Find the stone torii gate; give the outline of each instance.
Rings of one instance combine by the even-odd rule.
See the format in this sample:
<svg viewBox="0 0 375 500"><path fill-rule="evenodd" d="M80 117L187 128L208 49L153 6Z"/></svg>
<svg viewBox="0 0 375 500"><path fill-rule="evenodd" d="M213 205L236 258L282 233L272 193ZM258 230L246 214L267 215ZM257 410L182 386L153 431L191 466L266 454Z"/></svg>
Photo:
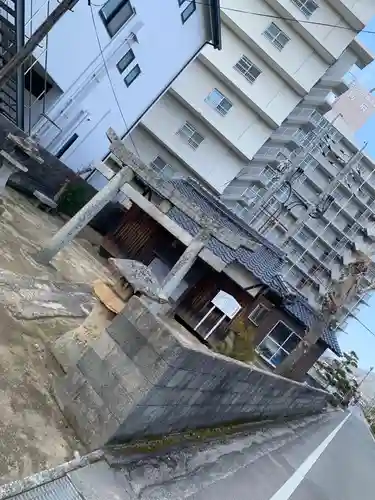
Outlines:
<svg viewBox="0 0 375 500"><path fill-rule="evenodd" d="M120 170L109 182L105 187L101 190L54 235L51 239L34 257L37 262L44 264L48 264L56 254L62 250L93 218L107 203L111 201L124 186L132 181L134 175L138 175L152 186L163 196L192 219L202 230L193 238L183 254L167 276L162 285L164 294L170 297L172 293L191 268L201 252L205 247L211 236L213 236L222 243L234 250L241 246L254 251L260 244L256 239L242 237L223 226L217 221L203 212L201 208L191 200L178 193L172 184L162 179L136 155L128 150L114 130L110 128L106 133L110 143L110 151L117 159L121 166Z"/></svg>

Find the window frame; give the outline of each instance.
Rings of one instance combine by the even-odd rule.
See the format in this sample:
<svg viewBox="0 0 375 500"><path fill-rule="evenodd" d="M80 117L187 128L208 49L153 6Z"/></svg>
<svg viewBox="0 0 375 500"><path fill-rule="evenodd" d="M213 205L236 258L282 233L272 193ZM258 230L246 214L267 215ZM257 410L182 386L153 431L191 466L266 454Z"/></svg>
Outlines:
<svg viewBox="0 0 375 500"><path fill-rule="evenodd" d="M205 102L213 109L218 112L221 116L225 117L233 107L233 103L220 91L216 88L214 88L205 99ZM211 95L212 97L215 92L220 99L220 102L217 103L219 104L215 104L215 100L211 100ZM222 104L225 100L230 106L227 110Z"/></svg>
<svg viewBox="0 0 375 500"><path fill-rule="evenodd" d="M62 157L78 139L79 135L75 132L61 145L55 155L56 158L61 159Z"/></svg>
<svg viewBox="0 0 375 500"><path fill-rule="evenodd" d="M184 25L193 14L196 10L196 0L191 0L189 4L187 6L181 13L181 20ZM193 8L192 9L192 10L189 9Z"/></svg>
<svg viewBox="0 0 375 500"><path fill-rule="evenodd" d="M262 73L262 70L257 66L244 54L243 54L233 67L236 71L242 75L250 84L254 84L259 77ZM254 69L258 73L256 76L252 75L250 71ZM249 67L245 68L246 64Z"/></svg>
<svg viewBox="0 0 375 500"><path fill-rule="evenodd" d="M133 50L131 49L130 48L118 62L116 65L117 68L120 73L121 74L125 72L125 71L133 61L135 61L136 58ZM122 68L121 64L126 58L129 55L129 53L131 58L126 65Z"/></svg>
<svg viewBox="0 0 375 500"><path fill-rule="evenodd" d="M205 138L195 127L195 126L188 121L185 121L183 125L177 130L176 135L187 141L186 142L195 152L199 147L204 142ZM193 139L197 134L201 140L197 141L197 138ZM189 130L190 133L186 133L185 130Z"/></svg>
<svg viewBox="0 0 375 500"><path fill-rule="evenodd" d="M157 154L153 160L150 163L151 168L153 168L157 174L161 174L163 176L167 177L169 176L165 175L165 170L171 169L172 175L177 172L176 171L172 166L171 164L167 162L158 154ZM165 164L161 167L154 162L158 160L159 159Z"/></svg>
<svg viewBox="0 0 375 500"><path fill-rule="evenodd" d="M314 0L291 0L292 2L295 6L305 17L309 19L316 11L319 7L318 3ZM308 3L314 4L315 8L311 11L307 6Z"/></svg>
<svg viewBox="0 0 375 500"><path fill-rule="evenodd" d="M279 320L269 331L255 349L258 354L270 364L275 368L279 363L275 363L271 360L281 351L285 352L287 357L292 352L294 348L292 350L288 350L283 347L294 334L300 341L304 339L297 333L283 320ZM272 337L272 332L277 328L279 324L283 325L291 332L281 345ZM267 341L269 338L274 345L278 346L275 352L268 358L263 354L260 350L261 345Z"/></svg>
<svg viewBox="0 0 375 500"><path fill-rule="evenodd" d="M262 321L263 321L264 317L262 317L263 314L267 315L270 311L270 308L266 306L266 305L262 303L258 303L250 313L248 316L248 320L254 325L258 327ZM261 317L258 323L258 315L260 315Z"/></svg>
<svg viewBox="0 0 375 500"><path fill-rule="evenodd" d="M124 82L127 88L129 88L132 84L139 76L141 73L141 69L139 65L140 64L136 64L129 72L124 78ZM135 76L131 78L132 75L134 71L136 72ZM128 80L130 77L131 79L130 80L129 82Z"/></svg>
<svg viewBox="0 0 375 500"><path fill-rule="evenodd" d="M263 35L277 50L282 51L291 39L282 29L278 27L276 23L272 22L271 22L269 26L263 31ZM280 36L284 36L286 40L284 44L283 44L278 40ZM272 35L271 29L274 29L275 27L278 31L276 35Z"/></svg>
<svg viewBox="0 0 375 500"><path fill-rule="evenodd" d="M114 0L107 0L107 2L103 5L99 11L99 15L110 37L113 38L135 14L136 12L130 0L120 0L116 8L108 15L105 14L105 9L108 4ZM113 21L120 13L126 6L130 6L131 13L130 14L121 26L116 29L117 30L112 30L110 25Z"/></svg>
<svg viewBox="0 0 375 500"><path fill-rule="evenodd" d="M298 232L296 235L299 239L305 243L305 242L309 241L310 238L311 240L311 237L308 231L305 227L302 227ZM302 238L301 235L302 233L307 235L306 239Z"/></svg>

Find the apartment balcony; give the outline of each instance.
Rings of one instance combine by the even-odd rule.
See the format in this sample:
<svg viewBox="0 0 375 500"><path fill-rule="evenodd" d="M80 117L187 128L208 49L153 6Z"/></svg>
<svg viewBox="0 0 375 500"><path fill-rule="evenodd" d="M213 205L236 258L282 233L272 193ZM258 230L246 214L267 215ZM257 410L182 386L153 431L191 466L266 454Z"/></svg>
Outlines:
<svg viewBox="0 0 375 500"><path fill-rule="evenodd" d="M250 165L244 169L240 173L236 178L231 184L236 183L236 184L245 183L259 183L266 187L272 182L273 178L277 178L277 170L272 170L271 168L264 165L258 166L254 166ZM271 173L274 172L274 175Z"/></svg>
<svg viewBox="0 0 375 500"><path fill-rule="evenodd" d="M317 107L322 114L324 114L331 110L334 103L337 97L333 92L327 91L327 89L315 87L309 93L304 99L304 103L310 106L312 105Z"/></svg>
<svg viewBox="0 0 375 500"><path fill-rule="evenodd" d="M354 0L328 0L328 3L337 11L354 30L358 31L362 30L375 14L375 4L370 6L370 2Z"/></svg>
<svg viewBox="0 0 375 500"><path fill-rule="evenodd" d="M284 159L290 157L291 152L288 148L284 147L276 146L277 145L271 146L266 145L259 149L259 150L253 157L254 161L268 163L273 162L275 165Z"/></svg>
<svg viewBox="0 0 375 500"><path fill-rule="evenodd" d="M227 188L221 196L221 198L224 202L229 201L234 201L240 204L245 207L248 207L255 203L255 202L262 194L261 190L256 188L252 186L245 187L240 185L234 185Z"/></svg>
<svg viewBox="0 0 375 500"><path fill-rule="evenodd" d="M341 169L334 164L330 163L328 160L320 151L317 150L312 153L313 158L317 161L322 168L327 174L327 180L329 177L334 178L340 173Z"/></svg>
<svg viewBox="0 0 375 500"><path fill-rule="evenodd" d="M335 85L334 91L341 95L342 94L346 92L352 85L355 81L355 76L348 72L342 77L336 86Z"/></svg>
<svg viewBox="0 0 375 500"><path fill-rule="evenodd" d="M367 227L367 234L371 239L375 239L375 222Z"/></svg>
<svg viewBox="0 0 375 500"><path fill-rule="evenodd" d="M270 138L270 144L285 144L289 150L293 150L299 147L304 146L307 140L307 135L309 131L306 125L303 128L296 125L288 125L288 124L280 127L274 132Z"/></svg>
<svg viewBox="0 0 375 500"><path fill-rule="evenodd" d="M337 45L340 44L341 50L345 47L341 43L336 40L334 41L326 37L322 31L316 29L308 23L304 23L301 19L305 19L297 5L290 1L286 0L266 0L270 7L277 12L277 14L283 18L291 19L293 22L293 29L314 50L326 63L331 64L338 58L340 52L338 49ZM340 9L338 12L341 14Z"/></svg>
<svg viewBox="0 0 375 500"><path fill-rule="evenodd" d="M347 73L343 76L337 76L333 71L328 71L321 79L318 85L319 86L326 89L330 89L339 95L340 95L347 91L355 80L354 76L350 73Z"/></svg>
<svg viewBox="0 0 375 500"><path fill-rule="evenodd" d="M313 126L318 126L321 121L325 120L322 116L316 109L314 106L304 106L301 104L295 108L290 114L287 119L287 123L301 125L306 124L310 124Z"/></svg>

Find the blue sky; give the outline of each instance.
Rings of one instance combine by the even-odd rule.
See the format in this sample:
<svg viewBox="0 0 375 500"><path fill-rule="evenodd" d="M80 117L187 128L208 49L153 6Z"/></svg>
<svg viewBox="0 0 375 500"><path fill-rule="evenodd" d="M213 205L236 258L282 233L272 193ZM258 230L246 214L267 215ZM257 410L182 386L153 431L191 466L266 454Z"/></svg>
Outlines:
<svg viewBox="0 0 375 500"><path fill-rule="evenodd" d="M370 329L374 333L372 334L357 321L351 318L345 333L341 333L339 339L341 347L344 351L355 350L359 356L361 368L367 369L371 366L375 366L375 290L369 301L369 307L364 306L358 315L358 319ZM375 117L374 115L356 135L361 144L367 140L368 146L366 152L375 158ZM372 63L357 76L359 82L367 88L371 89L375 87L375 63ZM360 36L361 40L375 53L375 34L369 33L362 33ZM375 31L375 17L365 29Z"/></svg>

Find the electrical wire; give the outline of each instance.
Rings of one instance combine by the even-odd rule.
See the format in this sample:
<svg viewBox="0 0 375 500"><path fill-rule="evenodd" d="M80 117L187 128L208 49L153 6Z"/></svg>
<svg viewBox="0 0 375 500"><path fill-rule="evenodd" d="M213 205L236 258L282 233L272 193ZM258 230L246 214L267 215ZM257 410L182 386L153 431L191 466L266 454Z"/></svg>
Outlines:
<svg viewBox="0 0 375 500"><path fill-rule="evenodd" d="M111 78L107 63L105 59L104 53L102 47L95 19L94 13L92 8L92 4L89 4L91 15L93 25L96 37L97 42L100 52L103 63L107 76L114 98L117 106L120 113L125 126L126 130L129 130L128 124L122 109L114 86ZM131 142L138 157L140 158L140 154L138 149L132 136L131 132L129 132L128 136Z"/></svg>
<svg viewBox="0 0 375 500"><path fill-rule="evenodd" d="M333 217L322 230L302 253L294 263L289 268L285 274L284 272L284 277L288 275L292 268L296 266L297 262L299 262L308 251L318 239L322 239L324 241L322 237L326 231L337 217L347 206L353 197L355 200L355 193L363 187L370 179L375 172L373 170L362 182L358 187L355 192L353 191L351 195ZM350 310L341 320L340 323L342 324L350 314ZM351 310L352 310L360 303L363 297L356 302ZM317 272L322 270L318 267L312 275L314 277ZM326 262L326 265L334 261L335 257L333 257L330 262ZM336 186L334 190L334 191L340 187ZM354 319L359 319L353 315ZM356 235L359 230L359 228L356 232Z"/></svg>
<svg viewBox="0 0 375 500"><path fill-rule="evenodd" d="M226 11L263 17L292 23L313 25L341 29L354 32L358 34L362 32L365 33L375 34L375 31L371 30L360 30L358 31L350 27L345 26L333 25L335 24L313 21L306 19L296 19L292 17L288 17L284 16L256 12L244 9L239 9L232 7L226 7L220 6L221 10ZM212 4L205 2L203 2L196 0L196 4L209 6Z"/></svg>
<svg viewBox="0 0 375 500"><path fill-rule="evenodd" d="M228 7L220 6L220 10L223 11L232 12L263 17L271 19L280 20L291 23L304 24L327 27L330 28L336 28L344 30L353 32L358 34L363 33L375 34L375 30L356 30L350 27L346 26L342 26L329 23L314 21L307 19L296 19L291 17L287 17L275 14L276 15L270 14L262 13L244 9L240 9L232 7ZM195 4L211 7L211 3L195 0ZM101 8L108 2L104 2L103 4L95 4L89 1L89 5L93 6L97 8Z"/></svg>
<svg viewBox="0 0 375 500"><path fill-rule="evenodd" d="M353 316L352 318L356 321L369 333L373 336L375 337L375 332L366 325L360 320L357 317ZM346 330L342 329L345 333L349 333Z"/></svg>

